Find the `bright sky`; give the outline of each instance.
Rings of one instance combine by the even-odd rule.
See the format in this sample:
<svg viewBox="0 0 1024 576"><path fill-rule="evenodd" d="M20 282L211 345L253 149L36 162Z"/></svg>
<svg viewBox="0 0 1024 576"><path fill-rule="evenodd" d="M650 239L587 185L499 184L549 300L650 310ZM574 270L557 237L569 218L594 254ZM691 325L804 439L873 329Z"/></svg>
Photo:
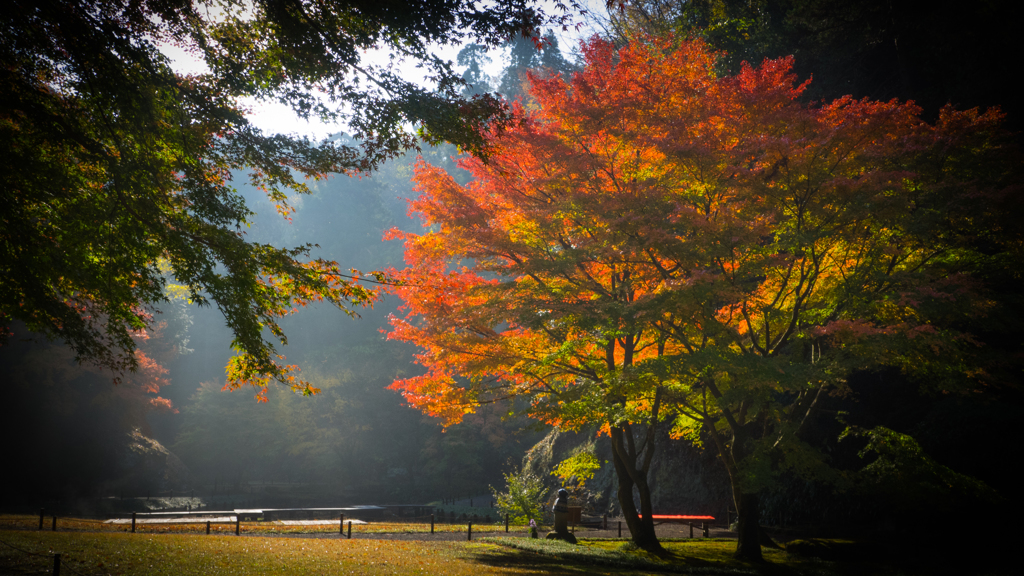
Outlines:
<svg viewBox="0 0 1024 576"><path fill-rule="evenodd" d="M306 135L318 140L345 129L344 126L324 124L318 121L303 121L286 106L275 102L261 102L254 99L245 99L242 103L253 111L249 115L250 122L267 132ZM561 50L567 59L572 59L571 53L581 38L586 38L598 31L594 21L587 17L579 29L553 30ZM199 73L206 70L205 64L181 49L166 44L160 48L172 61L172 66L180 73ZM499 49L490 52L491 62L484 72L493 78L500 74L508 51ZM398 67L404 78L418 82L422 85L429 86L423 77L422 70L416 68L416 61L407 61ZM462 46L437 46L434 51L435 55L453 62ZM605 0L581 0L588 10L597 14L604 14ZM367 60L384 65L388 60L388 54L384 50L367 53ZM539 4L546 13L552 14L558 12L552 0L545 0Z"/></svg>

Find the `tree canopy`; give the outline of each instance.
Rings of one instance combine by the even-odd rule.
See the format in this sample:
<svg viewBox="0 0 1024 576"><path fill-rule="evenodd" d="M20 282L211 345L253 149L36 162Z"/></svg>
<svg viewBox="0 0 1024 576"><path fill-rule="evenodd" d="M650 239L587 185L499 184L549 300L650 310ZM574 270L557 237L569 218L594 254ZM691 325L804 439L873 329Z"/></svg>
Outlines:
<svg viewBox="0 0 1024 576"><path fill-rule="evenodd" d="M233 187L232 178L243 173L274 200L284 216L290 212L288 195L309 192L303 179L367 171L420 141L406 128L411 123L427 141L449 140L472 152L485 153L479 129L508 120L503 104L492 96L459 97L460 79L447 62L430 55L429 45L473 39L492 45L551 20L520 2L497 2L482 8L472 1L430 0L394 4L353 0L238 2L227 0L197 5L188 0L153 2L94 0L28 2L15 0L0 7L0 174L0 323L5 331L14 322L72 346L78 357L123 373L139 366L133 335L151 325L153 315L175 289L197 305L216 304L233 332L237 354L229 367L229 383L265 385L272 378L312 392L282 360L274 344L288 342L277 320L311 301L326 301L350 313L376 299L374 291L358 281L359 273L313 256L311 244L288 249L247 241L244 230L252 214ZM246 119L242 97L285 103L302 117L345 123L360 145L313 141L292 135L266 134ZM159 47L173 44L184 48L208 66L206 73L176 74ZM420 61L438 86L431 91L398 76L392 65L402 57ZM390 64L367 61L363 52L377 47L389 50Z"/></svg>
<svg viewBox="0 0 1024 576"><path fill-rule="evenodd" d="M976 235L999 236L998 208L1017 197L999 112L957 111L947 106L934 125L923 122L915 104L842 98L823 105L802 105L791 58L771 60L729 76L717 73L720 55L702 41L646 37L619 50L598 39L585 45L586 68L571 79L531 77L537 111L518 110L523 126L492 136L495 153L488 162L463 160L475 180L462 187L439 169L421 164L415 177L422 195L410 205L430 229L424 234L392 232L405 242L408 267L396 273L409 316L395 319L390 337L418 344L426 374L395 382L410 404L452 423L484 403L511 396L529 398L529 415L569 429L596 422L611 436L621 507L636 543L656 549L646 480L657 423L671 417L678 436L709 432L731 477L740 517L740 556L760 558L757 494L778 466L813 470L815 457L800 441L800 431L822 395L840 390L851 369L883 363L927 372L937 386L980 386L986 380L971 357L976 345L963 319L986 314L992 304L972 273L992 254L976 251ZM640 493L640 511L633 504L634 486Z"/></svg>
<svg viewBox="0 0 1024 576"><path fill-rule="evenodd" d="M895 0L884 2L865 0L631 0L619 10L609 10L608 33L620 44L637 34L661 34L672 31L681 36L697 35L725 54L719 65L724 70L739 71L741 61L755 63L767 58L795 56L795 70L800 77L814 77L803 98L826 101L847 94L860 98L913 100L924 109L924 116L933 121L944 104L952 104L960 108L999 106L1008 113L1007 124L1019 133L1024 104L1018 91L1009 90L1000 76L1022 58L1021 44L1013 40L1024 10L1020 3L1004 0L966 4L947 0Z"/></svg>

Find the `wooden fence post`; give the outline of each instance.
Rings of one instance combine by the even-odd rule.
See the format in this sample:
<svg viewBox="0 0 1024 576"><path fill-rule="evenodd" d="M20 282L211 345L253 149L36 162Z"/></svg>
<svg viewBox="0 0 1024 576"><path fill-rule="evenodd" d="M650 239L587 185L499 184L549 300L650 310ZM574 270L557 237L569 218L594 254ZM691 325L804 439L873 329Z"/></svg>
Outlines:
<svg viewBox="0 0 1024 576"><path fill-rule="evenodd" d="M132 513L131 530L131 532L134 533L136 532L136 513L134 510Z"/></svg>
<svg viewBox="0 0 1024 576"><path fill-rule="evenodd" d="M472 538L472 521L468 521L467 536L467 540L471 540Z"/></svg>
<svg viewBox="0 0 1024 576"><path fill-rule="evenodd" d="M506 513L505 518L505 532L508 533L509 531L509 513Z"/></svg>
<svg viewBox="0 0 1024 576"><path fill-rule="evenodd" d="M52 519L51 531L56 531L57 527L57 516L53 514Z"/></svg>
<svg viewBox="0 0 1024 576"><path fill-rule="evenodd" d="M351 539L352 527L352 523L351 519L348 523L348 533L347 535L348 539Z"/></svg>
<svg viewBox="0 0 1024 576"><path fill-rule="evenodd" d="M434 514L430 514L430 532L433 536L435 529L435 519Z"/></svg>
<svg viewBox="0 0 1024 576"><path fill-rule="evenodd" d="M208 521L206 523L206 533L208 536L211 532L211 523L212 522Z"/></svg>
<svg viewBox="0 0 1024 576"><path fill-rule="evenodd" d="M691 538L695 537L693 535L693 524L691 523L689 523L689 537Z"/></svg>
<svg viewBox="0 0 1024 576"><path fill-rule="evenodd" d="M343 535L344 533L344 513L340 514L339 527L339 535Z"/></svg>
<svg viewBox="0 0 1024 576"><path fill-rule="evenodd" d="M240 515L236 514L236 531L235 529L236 536L241 534L240 533Z"/></svg>
<svg viewBox="0 0 1024 576"><path fill-rule="evenodd" d="M618 537L621 538L622 536L622 522L620 521L618 521Z"/></svg>
<svg viewBox="0 0 1024 576"><path fill-rule="evenodd" d="M53 576L60 576L61 554L55 552L53 559L53 570L52 572Z"/></svg>
<svg viewBox="0 0 1024 576"><path fill-rule="evenodd" d="M38 530L43 530L44 514L45 510L44 508L40 508L39 515L39 525Z"/></svg>

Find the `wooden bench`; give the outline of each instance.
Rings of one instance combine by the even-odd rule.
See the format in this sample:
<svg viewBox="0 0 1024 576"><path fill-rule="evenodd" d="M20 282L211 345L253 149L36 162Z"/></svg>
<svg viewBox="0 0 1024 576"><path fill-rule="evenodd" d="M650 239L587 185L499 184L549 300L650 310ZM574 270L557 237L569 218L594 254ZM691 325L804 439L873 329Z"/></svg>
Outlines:
<svg viewBox="0 0 1024 576"><path fill-rule="evenodd" d="M709 537L709 524L716 519L712 516L688 515L665 515L653 514L652 517L656 525L664 523L677 523L688 524L690 528L690 537L693 538L693 527L695 523L699 523L702 528L702 534L705 538Z"/></svg>

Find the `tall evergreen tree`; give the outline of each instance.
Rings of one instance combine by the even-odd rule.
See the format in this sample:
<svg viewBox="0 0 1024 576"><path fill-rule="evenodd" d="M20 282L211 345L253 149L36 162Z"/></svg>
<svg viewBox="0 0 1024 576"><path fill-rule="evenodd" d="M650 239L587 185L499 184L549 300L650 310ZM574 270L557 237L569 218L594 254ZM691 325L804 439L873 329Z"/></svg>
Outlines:
<svg viewBox="0 0 1024 576"><path fill-rule="evenodd" d="M557 39L554 35L553 31L549 29L543 37L517 35L505 45L510 50L508 63L503 72L498 90L509 101L526 98L528 94L525 88L526 79L525 75L527 71L539 69L556 74L565 74L571 72L573 66L562 56Z"/></svg>
<svg viewBox="0 0 1024 576"><path fill-rule="evenodd" d="M457 65L466 66L466 70L462 74L462 78L466 83L461 93L464 98L469 98L479 94L485 94L493 90L490 79L482 68L490 63L491 59L487 54L487 47L471 42L461 49L457 56Z"/></svg>

